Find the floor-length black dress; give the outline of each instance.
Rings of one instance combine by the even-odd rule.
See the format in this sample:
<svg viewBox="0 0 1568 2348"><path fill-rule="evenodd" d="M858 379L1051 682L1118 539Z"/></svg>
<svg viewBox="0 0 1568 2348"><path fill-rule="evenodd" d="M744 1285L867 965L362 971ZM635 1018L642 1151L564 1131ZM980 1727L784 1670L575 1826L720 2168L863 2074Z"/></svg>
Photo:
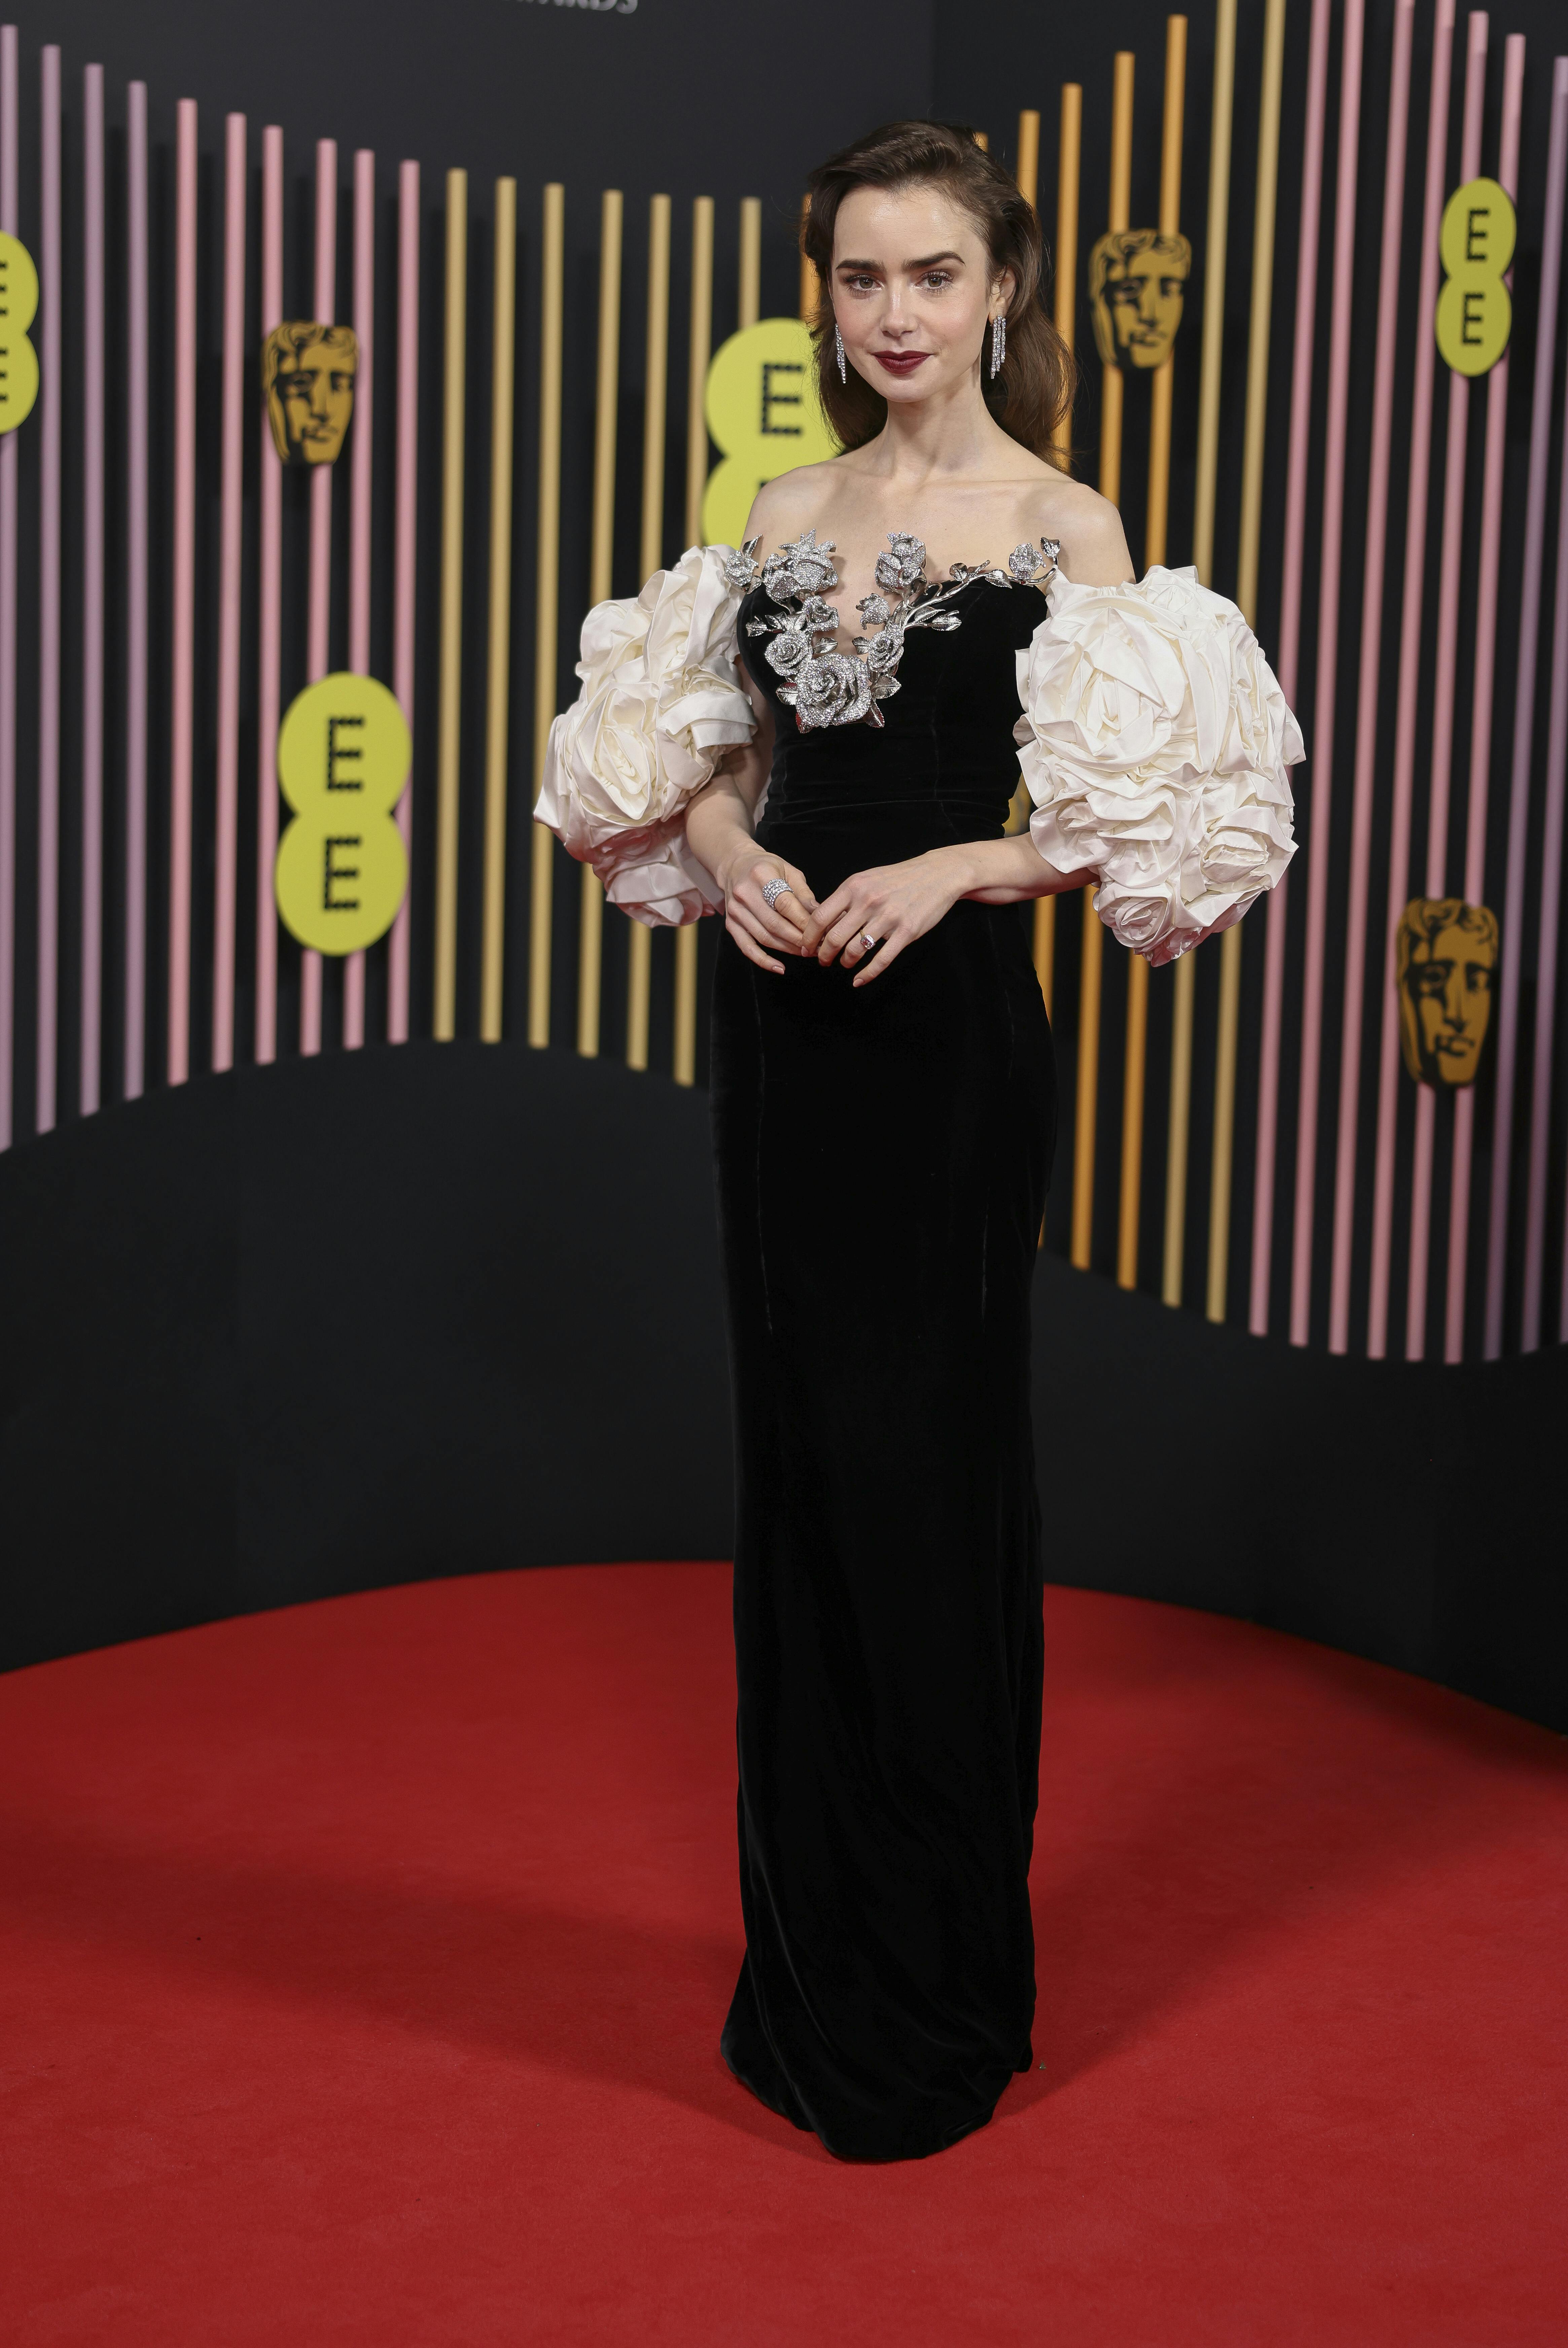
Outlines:
<svg viewBox="0 0 1568 2348"><path fill-rule="evenodd" d="M739 1842L746 1954L722 2043L731 2070L765 2102L846 2157L927 2156L985 2123L1010 2074L1029 2067L1035 1986L1028 1876L1037 1792L1042 1655L1040 1534L1029 1406L1030 1297L1056 1120L1051 1041L1029 948L1029 909L960 902L871 985L852 991L849 972L788 959L782 978L759 970L723 939L712 1009L712 1099L736 1416ZM1038 589L976 581L955 598L956 630L910 632L883 727L844 723L802 733L748 624L769 598L755 589L741 606L741 647L777 714L776 752L758 839L802 870L821 899L850 873L954 841L999 837L1018 779L1016 654L1046 614Z"/></svg>

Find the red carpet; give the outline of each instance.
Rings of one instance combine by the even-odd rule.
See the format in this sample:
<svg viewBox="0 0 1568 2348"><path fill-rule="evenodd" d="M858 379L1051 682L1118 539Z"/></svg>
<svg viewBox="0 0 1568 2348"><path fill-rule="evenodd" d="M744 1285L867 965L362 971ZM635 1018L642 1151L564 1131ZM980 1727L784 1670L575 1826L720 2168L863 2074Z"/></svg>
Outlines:
<svg viewBox="0 0 1568 2348"><path fill-rule="evenodd" d="M1416 1682L1235 1623L1127 1601L1050 1591L1046 1745L1036 1878L1042 2069L1014 2085L990 2128L926 2164L845 2168L743 2096L720 2066L716 2035L738 1960L727 1572L697 1565L579 1569L418 1586L218 1625L0 1679L0 2054L5 2091L0 2198L0 2338L11 2348L83 2343L146 2348L438 2348L535 2342L1109 2348L1563 2343L1567 2335L1568 1751L1559 1739Z"/></svg>

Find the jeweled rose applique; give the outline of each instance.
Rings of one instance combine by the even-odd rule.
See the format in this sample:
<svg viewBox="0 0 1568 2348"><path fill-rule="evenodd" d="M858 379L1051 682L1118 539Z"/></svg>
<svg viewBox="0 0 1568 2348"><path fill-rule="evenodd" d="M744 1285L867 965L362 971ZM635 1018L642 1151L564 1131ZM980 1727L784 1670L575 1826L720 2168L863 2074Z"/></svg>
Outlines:
<svg viewBox="0 0 1568 2348"><path fill-rule="evenodd" d="M920 625L948 633L961 625L960 614L947 607L962 590L979 580L1002 587L1044 584L1054 572L1060 545L1050 539L1015 548L1005 572L992 565L955 563L945 582L927 582L927 548L908 532L888 532L888 551L878 556L875 571L876 590L856 606L864 629L848 654L837 648L840 614L824 593L840 583L832 561L836 546L808 530L757 564L757 540L748 541L726 563L727 577L744 592L761 584L780 615L749 622L748 633L771 637L764 656L782 680L777 698L794 709L801 731L864 721L879 727L885 723L877 705L899 690L897 674L907 630Z"/></svg>

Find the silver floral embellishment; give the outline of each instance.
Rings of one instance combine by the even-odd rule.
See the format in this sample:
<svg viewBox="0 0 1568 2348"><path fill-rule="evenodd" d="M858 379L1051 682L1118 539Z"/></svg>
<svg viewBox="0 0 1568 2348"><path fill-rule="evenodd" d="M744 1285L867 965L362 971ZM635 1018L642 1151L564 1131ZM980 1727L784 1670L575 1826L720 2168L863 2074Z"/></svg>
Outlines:
<svg viewBox="0 0 1568 2348"><path fill-rule="evenodd" d="M803 731L856 722L870 715L876 725L883 723L873 700L874 688L865 661L835 651L815 657L802 671L794 690L781 692L780 698L794 700L797 721Z"/></svg>
<svg viewBox="0 0 1568 2348"><path fill-rule="evenodd" d="M767 558L763 572L764 589L774 601L781 602L790 597L815 595L840 583L831 558L835 551L833 541L817 542L815 530L808 530L801 538L780 548Z"/></svg>
<svg viewBox="0 0 1568 2348"><path fill-rule="evenodd" d="M1061 541L1042 537L1039 543L1039 550L1030 542L1023 542L1014 549L1009 558L1009 570L1015 583L1039 585L1056 571Z"/></svg>
<svg viewBox="0 0 1568 2348"><path fill-rule="evenodd" d="M915 626L949 633L962 624L958 613L947 607L963 590L979 581L1002 587L1040 583L1054 569L1057 542L1042 540L1040 554L1030 544L1016 549L1005 572L989 563L955 563L944 583L927 582L926 546L910 532L888 532L888 550L876 558L876 590L856 606L865 632L854 637L851 653L837 650L839 613L821 592L839 585L832 560L836 547L810 531L776 550L758 570L755 540L748 541L725 565L731 582L748 592L760 583L781 616L752 619L747 633L770 637L764 657L782 679L776 697L794 710L801 731L863 721L880 727L885 723L878 704L899 690L897 673L907 631Z"/></svg>
<svg viewBox="0 0 1568 2348"><path fill-rule="evenodd" d="M880 555L876 563L875 575L877 585L887 590L907 592L923 585L927 554L924 544L907 532L888 532L890 551Z"/></svg>
<svg viewBox="0 0 1568 2348"><path fill-rule="evenodd" d="M759 537L743 542L740 548L730 552L723 561L723 568L729 583L744 592L750 591L759 582L760 572L754 556L761 541Z"/></svg>

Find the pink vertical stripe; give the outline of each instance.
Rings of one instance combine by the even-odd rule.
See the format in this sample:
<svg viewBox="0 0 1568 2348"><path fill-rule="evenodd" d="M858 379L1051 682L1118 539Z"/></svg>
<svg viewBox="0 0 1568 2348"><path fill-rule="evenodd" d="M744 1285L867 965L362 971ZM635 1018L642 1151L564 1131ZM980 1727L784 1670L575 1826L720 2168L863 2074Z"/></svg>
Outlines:
<svg viewBox="0 0 1568 2348"><path fill-rule="evenodd" d="M374 224L375 185L374 151L361 149L354 158L354 328L360 346L352 427L349 611L349 668L357 674L371 673L371 590ZM359 1048L364 1041L364 956L362 951L347 957L344 967L343 1035L344 1048Z"/></svg>
<svg viewBox="0 0 1568 2348"><path fill-rule="evenodd" d="M371 663L372 440L374 377L374 301L375 176L374 151L361 149L354 157L354 329L360 348L352 426L349 609L349 669L368 675Z"/></svg>
<svg viewBox="0 0 1568 2348"><path fill-rule="evenodd" d="M400 168L399 214L398 397L396 427L394 583L394 688L412 733L414 724L419 314L419 165L405 160ZM410 890L395 921L389 944L387 1026L388 1041L401 1044L408 1039L410 982ZM406 850L411 849L412 777L397 807L397 819Z"/></svg>
<svg viewBox="0 0 1568 2348"><path fill-rule="evenodd" d="M60 50L51 44L41 54L40 162L41 166L40 316L35 334L41 372L39 458L39 634L36 1066L36 1130L41 1134L54 1128L56 1109L61 564L61 331L62 271Z"/></svg>
<svg viewBox="0 0 1568 2348"><path fill-rule="evenodd" d="M127 87L127 407L125 955L122 1092L127 1100L139 1097L144 1090L147 919L147 756L149 676L149 257L147 86L136 81Z"/></svg>
<svg viewBox="0 0 1568 2348"><path fill-rule="evenodd" d="M105 564L105 147L102 67L90 64L84 69L83 510L81 824L81 918L78 1103L81 1115L93 1115L99 1107L101 1058Z"/></svg>
<svg viewBox="0 0 1568 2348"><path fill-rule="evenodd" d="M1395 19L1387 145L1360 644L1345 984L1342 1018L1328 1340L1330 1353L1345 1353L1348 1339L1371 838L1376 766L1394 390L1398 342L1401 231L1407 153L1414 0L1399 0Z"/></svg>
<svg viewBox="0 0 1568 2348"><path fill-rule="evenodd" d="M197 104L181 99L177 111L176 294L171 703L170 819L167 1075L170 1086L186 1082L190 1067L194 686L198 177Z"/></svg>
<svg viewBox="0 0 1568 2348"><path fill-rule="evenodd" d="M245 306L247 131L245 116L231 112L226 121L218 708L211 1066L218 1071L230 1069L234 1060L234 1026L241 588L243 429L245 375Z"/></svg>
<svg viewBox="0 0 1568 2348"><path fill-rule="evenodd" d="M279 824L276 749L281 716L282 556L282 470L265 411L260 424L259 490L257 880L254 1056L259 1066L276 1060L278 924L273 885ZM262 341L283 319L283 132L277 125L263 129L260 324Z"/></svg>
<svg viewBox="0 0 1568 2348"><path fill-rule="evenodd" d="M1318 1118L1341 572L1364 15L1363 0L1346 0L1343 26L1327 425L1318 573L1319 597L1310 818L1307 844L1307 893L1292 1262L1290 1342L1305 1346L1310 1334L1311 1280Z"/></svg>
<svg viewBox="0 0 1568 2348"><path fill-rule="evenodd" d="M17 539L17 454L15 432L0 436L0 1149L12 1146L15 1041ZM15 235L18 229L19 161L19 66L17 27L0 26L0 230Z"/></svg>
<svg viewBox="0 0 1568 2348"><path fill-rule="evenodd" d="M1522 1313L1522 1351L1533 1351L1539 1346L1543 1309L1545 1221L1549 1176L1565 788L1568 773L1568 384L1565 380L1563 409L1561 476L1551 658L1552 688L1548 728L1542 854L1542 889L1537 955L1537 984ZM1568 1315L1560 1315L1559 1336L1568 1323Z"/></svg>
<svg viewBox="0 0 1568 2348"><path fill-rule="evenodd" d="M1489 797L1509 368L1506 351L1491 372L1487 386L1487 419L1478 569L1478 597L1464 881L1465 901L1479 904L1484 894L1486 835ZM1475 1096L1468 1087L1456 1098L1445 1296L1444 1359L1451 1365L1463 1358ZM1512 199L1516 198L1525 46L1523 36L1510 35L1506 41L1498 179Z"/></svg>
<svg viewBox="0 0 1568 2348"><path fill-rule="evenodd" d="M1296 706L1306 523L1306 506L1330 18L1329 0L1313 0L1307 77L1286 504L1278 675L1286 702ZM1287 899L1285 880L1271 892L1268 903L1254 1192L1249 1328L1255 1334L1266 1334L1269 1311Z"/></svg>
<svg viewBox="0 0 1568 2348"><path fill-rule="evenodd" d="M1562 262L1564 200L1568 188L1568 56L1554 59L1544 211L1525 529L1502 939L1495 1112L1483 1352L1488 1360L1499 1357L1502 1345L1519 1018L1519 999L1528 841L1530 788L1541 613L1541 592L1551 450L1551 411ZM1537 1017L1551 1026L1549 994L1538 997ZM1536 1319L1532 1348L1539 1335L1539 1265L1533 1283Z"/></svg>
<svg viewBox="0 0 1568 2348"><path fill-rule="evenodd" d="M1368 1357L1385 1355L1391 1262L1399 1053L1394 951L1398 926L1409 892L1415 751L1420 707L1420 661L1436 345L1430 326L1438 294L1440 231L1445 188L1454 0L1436 0L1430 73L1418 319L1428 323L1417 332L1409 436L1409 461L1385 948L1368 1337Z"/></svg>
<svg viewBox="0 0 1568 2348"><path fill-rule="evenodd" d="M1439 899L1445 893L1451 778L1453 720L1460 592L1464 538L1464 499L1470 386L1467 378L1450 371L1440 581L1425 894ZM1431 1086L1419 1086L1412 1176L1406 1341L1407 1359L1421 1359L1425 1354L1436 1101ZM1489 20L1484 12L1472 11L1469 17L1460 184L1479 175Z"/></svg>
<svg viewBox="0 0 1568 2348"><path fill-rule="evenodd" d="M317 682L330 668L332 520L332 466L321 465L313 469L311 483L310 572L307 625L307 682ZM335 140L317 141L314 315L320 324L334 324L337 152ZM320 1053L322 1044L323 970L321 954L306 948L301 957L301 1052L307 1056Z"/></svg>

